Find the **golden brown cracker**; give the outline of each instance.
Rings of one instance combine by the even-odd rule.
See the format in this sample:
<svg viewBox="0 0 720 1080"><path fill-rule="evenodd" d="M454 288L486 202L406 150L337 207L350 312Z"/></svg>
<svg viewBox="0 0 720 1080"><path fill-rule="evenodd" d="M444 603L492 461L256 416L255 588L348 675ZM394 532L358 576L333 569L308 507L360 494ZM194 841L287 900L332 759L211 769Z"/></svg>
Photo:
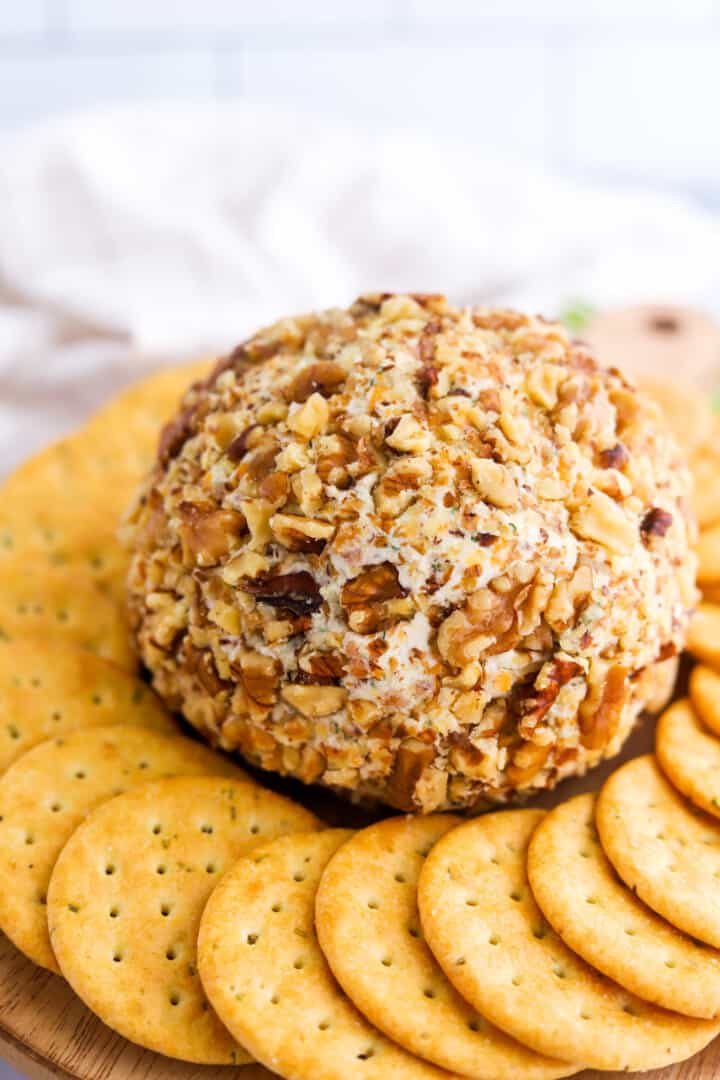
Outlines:
<svg viewBox="0 0 720 1080"><path fill-rule="evenodd" d="M142 681L111 662L65 643L60 639L38 636L0 644L0 774L17 758L38 743L79 728L120 723L135 724L171 732L177 730L177 725L155 693Z"/></svg>
<svg viewBox="0 0 720 1080"><path fill-rule="evenodd" d="M690 652L699 660L715 669L720 671L720 604L702 603L692 617L689 628L687 646Z"/></svg>
<svg viewBox="0 0 720 1080"><path fill-rule="evenodd" d="M644 1002L601 975L570 951L545 921L532 896L526 873L526 856L529 840L543 816L541 811L521 810L488 814L447 833L432 850L419 877L419 909L426 939L443 969L462 995L492 1022L543 1054L567 1057L599 1069L649 1069L682 1060L706 1045L720 1029L720 1022L686 1018Z"/></svg>
<svg viewBox="0 0 720 1080"><path fill-rule="evenodd" d="M0 779L0 895L0 926L20 950L41 966L58 970L48 936L45 913L48 884L56 859L73 832L93 808L130 787L171 774L215 774L240 777L246 776L226 759L195 741L173 734L130 725L117 725L79 729L39 744L15 761Z"/></svg>
<svg viewBox="0 0 720 1080"><path fill-rule="evenodd" d="M16 566L0 565L0 644L32 635L38 636L61 637L68 643L115 662L128 671L136 670L137 662L122 608L111 596L107 595L92 576L78 569L65 570L23 563Z"/></svg>
<svg viewBox="0 0 720 1080"><path fill-rule="evenodd" d="M638 384L657 404L668 427L680 446L688 453L693 450L704 445L711 435L713 428L713 415L708 396L691 383L643 375Z"/></svg>
<svg viewBox="0 0 720 1080"><path fill-rule="evenodd" d="M166 1055L205 1064L243 1064L250 1056L227 1032L207 1002L197 971L197 932L205 902L222 874L242 855L268 839L302 830L317 829L317 819L302 807L249 781L218 777L185 776L142 785L98 807L76 831L59 858L48 890L48 919L52 941L64 975L84 1002L108 1025L132 1041Z"/></svg>
<svg viewBox="0 0 720 1080"><path fill-rule="evenodd" d="M449 815L393 817L356 833L331 859L321 879L316 901L316 925L319 942L334 975L357 1008L376 1026L406 1049L444 1068L478 1080L529 1080L570 1075L576 1067L537 1055L481 1018L460 996L446 978L422 938L417 903L417 881L424 861L435 842L462 819Z"/></svg>
<svg viewBox="0 0 720 1080"><path fill-rule="evenodd" d="M697 665L693 670L690 677L689 686L690 697L693 707L702 723L715 735L720 737L720 674L703 665Z"/></svg>
<svg viewBox="0 0 720 1080"><path fill-rule="evenodd" d="M237 863L224 877L207 904L201 924L198 952L200 974L208 998L229 1030L266 1066L294 1080L431 1080L447 1080L452 1075L415 1057L386 1038L358 1012L335 982L315 936L314 907L318 883L330 858L351 833L343 830L290 837L267 845Z"/></svg>
<svg viewBox="0 0 720 1080"><path fill-rule="evenodd" d="M713 442L698 449L691 459L690 465L694 481L694 490L692 498L692 506L701 530L720 523L720 429L720 421L716 421L716 426Z"/></svg>
<svg viewBox="0 0 720 1080"><path fill-rule="evenodd" d="M548 922L570 948L599 971L644 1000L690 1016L710 1019L720 1014L720 954L693 941L650 910L618 878L600 845L594 821L595 795L585 793L560 804L547 814L534 832L528 851L528 875L534 898Z"/></svg>
<svg viewBox="0 0 720 1080"><path fill-rule="evenodd" d="M628 762L609 777L599 793L596 809L596 823L603 849L621 878L647 905L680 930L699 940L720 949L720 826L716 820L693 808L665 778L652 755L644 755Z"/></svg>
<svg viewBox="0 0 720 1080"><path fill-rule="evenodd" d="M687 699L674 702L659 719L656 730L655 749L657 760L665 775L675 787L701 809L714 816L720 817L720 740L704 727Z"/></svg>
<svg viewBox="0 0 720 1080"><path fill-rule="evenodd" d="M696 547L699 562L697 575L700 586L720 584L720 525L715 525L701 532ZM717 479L718 488L720 488L720 475Z"/></svg>

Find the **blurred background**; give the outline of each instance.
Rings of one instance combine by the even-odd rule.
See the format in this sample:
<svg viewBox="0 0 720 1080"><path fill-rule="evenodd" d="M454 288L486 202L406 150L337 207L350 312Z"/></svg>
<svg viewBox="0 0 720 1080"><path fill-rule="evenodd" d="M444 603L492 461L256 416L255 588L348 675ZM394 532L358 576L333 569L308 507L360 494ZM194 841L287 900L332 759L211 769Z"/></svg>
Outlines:
<svg viewBox="0 0 720 1080"><path fill-rule="evenodd" d="M14 130L64 112L119 101L173 100L211 102L233 99L301 108L365 130L392 127L471 140L489 152L521 158L578 176L613 182L657 185L692 195L711 207L719 205L720 148L712 107L720 98L720 7L715 0L605 0L538 2L531 0L367 0L363 3L217 0L9 0L0 6L0 124Z"/></svg>
<svg viewBox="0 0 720 1080"><path fill-rule="evenodd" d="M716 116L720 92L720 4L715 0L551 0L366 0L362 3L325 0L7 0L0 4L0 461L3 472L34 448L77 423L115 389L162 363L227 349L262 324L294 311L348 303L363 290L446 291L454 301L497 303L565 317L623 367L657 362L645 349L648 325L671 325L643 307L617 325L596 324L603 311L653 303L678 305L658 363L692 374L699 341L703 372L720 364L720 298L720 148Z"/></svg>

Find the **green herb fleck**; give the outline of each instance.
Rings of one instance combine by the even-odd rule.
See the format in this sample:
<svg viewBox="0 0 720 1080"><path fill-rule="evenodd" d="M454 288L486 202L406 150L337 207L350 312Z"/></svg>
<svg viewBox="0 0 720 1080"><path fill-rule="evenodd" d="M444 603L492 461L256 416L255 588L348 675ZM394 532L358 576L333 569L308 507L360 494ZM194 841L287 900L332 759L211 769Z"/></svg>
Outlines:
<svg viewBox="0 0 720 1080"><path fill-rule="evenodd" d="M560 319L566 326L570 330L574 332L580 332L586 327L591 317L594 313L594 307L589 303L581 299L575 299L567 303L566 307L560 311Z"/></svg>

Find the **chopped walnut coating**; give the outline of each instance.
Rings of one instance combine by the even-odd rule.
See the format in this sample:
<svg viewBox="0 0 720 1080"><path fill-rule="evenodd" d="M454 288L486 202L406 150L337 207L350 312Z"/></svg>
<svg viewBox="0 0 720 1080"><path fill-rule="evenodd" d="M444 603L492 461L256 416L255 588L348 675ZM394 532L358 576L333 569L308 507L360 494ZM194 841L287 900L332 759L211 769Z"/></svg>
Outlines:
<svg viewBox="0 0 720 1080"><path fill-rule="evenodd" d="M668 684L663 660L681 649L694 596L688 475L675 444L658 428L656 413L617 370L603 370L585 347L569 340L561 326L507 310L455 309L441 296L376 294L360 298L350 309L282 320L237 348L205 382L192 387L161 440L158 461L130 515L133 555L129 585L131 620L144 661L159 692L212 741L264 767L409 810L472 809L550 786L617 751L642 709Z"/></svg>

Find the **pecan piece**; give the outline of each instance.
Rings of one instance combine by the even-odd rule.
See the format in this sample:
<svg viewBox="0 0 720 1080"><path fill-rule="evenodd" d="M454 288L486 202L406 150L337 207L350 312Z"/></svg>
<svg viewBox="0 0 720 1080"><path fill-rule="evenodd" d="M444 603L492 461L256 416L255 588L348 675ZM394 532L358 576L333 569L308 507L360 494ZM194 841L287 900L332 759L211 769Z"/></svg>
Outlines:
<svg viewBox="0 0 720 1080"><path fill-rule="evenodd" d="M159 463L165 467L172 459L178 455L185 443L191 436L196 413L195 406L190 405L183 408L179 414L162 428L159 441L158 452Z"/></svg>
<svg viewBox="0 0 720 1080"><path fill-rule="evenodd" d="M240 658L240 679L247 695L257 703L264 706L273 706L277 698L277 690L280 679L281 666L279 661L267 656L253 652L248 652Z"/></svg>
<svg viewBox="0 0 720 1080"><path fill-rule="evenodd" d="M392 773L389 779L386 794L390 804L404 811L412 811L416 809L415 795L417 786L425 769L429 767L434 760L436 751L433 747L411 737L404 740L398 749Z"/></svg>
<svg viewBox="0 0 720 1080"><path fill-rule="evenodd" d="M231 688L231 684L221 679L218 672L212 652L207 649L198 650L188 642L186 642L185 651L185 661L189 670L194 673L207 693L214 697L219 694L222 690Z"/></svg>
<svg viewBox="0 0 720 1080"><path fill-rule="evenodd" d="M244 458L250 448L249 440L253 433L262 427L258 424L252 424L247 427L238 435L232 441L227 448L226 453L229 458L233 461L238 462Z"/></svg>
<svg viewBox="0 0 720 1080"><path fill-rule="evenodd" d="M241 584L241 588L255 597L256 601L287 611L296 616L310 615L322 606L322 597L316 581L307 571L300 571L295 573L291 573L253 579L245 579Z"/></svg>
<svg viewBox="0 0 720 1080"><path fill-rule="evenodd" d="M330 652L316 652L301 658L301 670L296 673L296 681L315 682L330 684L338 682L342 677L345 671L345 665L343 657L339 654Z"/></svg>
<svg viewBox="0 0 720 1080"><path fill-rule="evenodd" d="M246 520L242 513L235 510L225 509L211 510L189 502L181 502L179 509L182 523L179 530L187 562L195 561L202 566L210 566L219 563L229 552L232 544L246 528Z"/></svg>
<svg viewBox="0 0 720 1080"><path fill-rule="evenodd" d="M618 470L622 470L629 460L629 456L628 452L621 442L617 442L614 447L601 451L599 457L602 468L613 468Z"/></svg>
<svg viewBox="0 0 720 1080"><path fill-rule="evenodd" d="M351 629L359 633L372 633L390 625L399 619L409 617L414 609L411 600L407 599L408 591L399 584L397 568L388 562L373 567L347 582L343 588L341 595L341 603L346 612Z"/></svg>
<svg viewBox="0 0 720 1080"><path fill-rule="evenodd" d="M418 354L421 366L418 376L418 386L421 397L427 401L431 387L438 383L438 370L434 363L436 343L436 338L441 328L439 319L431 319L423 329L418 342Z"/></svg>
<svg viewBox="0 0 720 1080"><path fill-rule="evenodd" d="M291 402L304 403L314 393L318 393L325 397L332 396L345 381L348 374L342 366L333 361L317 361L301 369L284 391L284 395L287 401Z"/></svg>
<svg viewBox="0 0 720 1080"><path fill-rule="evenodd" d="M640 530L645 541L651 536L664 537L673 523L673 515L667 511L657 507L653 507L644 516L640 525Z"/></svg>
<svg viewBox="0 0 720 1080"><path fill-rule="evenodd" d="M373 567L347 582L343 588L341 596L342 606L348 609L369 603L374 603L396 598L402 598L408 595L407 591L399 584L397 568L388 561Z"/></svg>
<svg viewBox="0 0 720 1080"><path fill-rule="evenodd" d="M531 694L526 698L521 707L522 721L524 727L528 726L533 727L543 719L556 700L562 688L566 684L582 670L580 665L574 661L562 659L556 659L544 665L533 685Z"/></svg>
<svg viewBox="0 0 720 1080"><path fill-rule="evenodd" d="M579 720L582 746L591 749L597 749L607 746L615 734L624 707L630 692L628 681L628 668L618 665L610 668L603 686L598 707L591 712L595 697L592 693L580 707Z"/></svg>

